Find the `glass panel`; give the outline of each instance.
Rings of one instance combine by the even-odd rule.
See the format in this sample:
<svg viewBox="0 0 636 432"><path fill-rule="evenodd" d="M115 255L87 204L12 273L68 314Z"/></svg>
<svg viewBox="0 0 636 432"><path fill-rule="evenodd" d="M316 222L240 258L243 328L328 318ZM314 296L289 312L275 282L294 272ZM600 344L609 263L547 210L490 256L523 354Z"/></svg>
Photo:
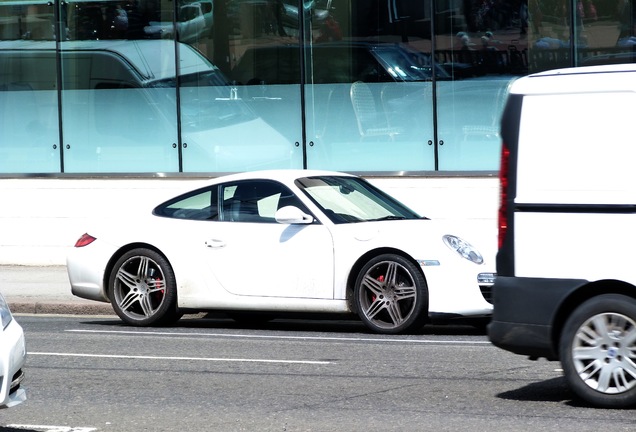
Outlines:
<svg viewBox="0 0 636 432"><path fill-rule="evenodd" d="M572 27L570 18L572 9L571 4L578 0L563 1L529 0L527 7L521 8L521 24L527 32L528 48L528 72L533 73L551 69L573 66L571 52L571 35ZM580 30L580 15L575 18L575 28ZM581 34L577 31L577 43L581 42Z"/></svg>
<svg viewBox="0 0 636 432"><path fill-rule="evenodd" d="M432 97L433 66L431 59L430 18L430 2L365 2L348 0L339 2L323 1L311 2L312 7L306 10L308 35L305 60L306 78L306 117L308 146L308 166L341 170L374 171L414 171L435 169ZM443 70L437 70L439 76L447 76Z"/></svg>
<svg viewBox="0 0 636 432"><path fill-rule="evenodd" d="M436 58L453 79L437 81L438 169L443 171L474 170L499 170L500 139L499 135L500 119L508 85L515 77L527 74L528 70L527 52L528 36L528 9L525 2L470 2L453 0L435 2L435 26Z"/></svg>
<svg viewBox="0 0 636 432"><path fill-rule="evenodd" d="M499 169L499 120L509 81L526 74L561 67L634 61L636 0L517 0L513 1L417 0L312 0L157 0L81 0L54 4L43 1L0 1L0 173L99 172L224 172L268 168L305 167L355 171L474 171Z"/></svg>
<svg viewBox="0 0 636 432"><path fill-rule="evenodd" d="M171 13L155 9L148 3L141 4L105 1L68 2L67 18L68 38L60 43L62 79L62 114L64 145L64 168L66 172L179 172L177 143L175 43L170 39L170 31L163 33L150 25L153 20Z"/></svg>
<svg viewBox="0 0 636 432"><path fill-rule="evenodd" d="M607 0L588 0L577 3L577 32L580 42L577 48L577 55L578 65L582 66L612 63L631 63L636 61L636 3L632 0L611 1Z"/></svg>
<svg viewBox="0 0 636 432"><path fill-rule="evenodd" d="M43 2L13 2L0 4L0 173L51 173L60 171L60 161L57 94L53 25L55 21L53 6Z"/></svg>
<svg viewBox="0 0 636 432"><path fill-rule="evenodd" d="M214 79L181 87L182 128L184 147L183 171L225 172L273 168L302 168L302 151L300 81L299 68L284 57L287 48L298 50L298 8L280 1L233 0L226 2L214 2L212 33L202 40L191 41L214 65ZM280 56L276 50L280 47Z"/></svg>

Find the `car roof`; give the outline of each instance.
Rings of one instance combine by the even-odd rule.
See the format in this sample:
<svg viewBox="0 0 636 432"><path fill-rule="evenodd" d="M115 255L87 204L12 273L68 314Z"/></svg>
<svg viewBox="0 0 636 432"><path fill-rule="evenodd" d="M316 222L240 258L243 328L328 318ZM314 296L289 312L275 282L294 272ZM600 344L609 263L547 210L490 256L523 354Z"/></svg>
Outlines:
<svg viewBox="0 0 636 432"><path fill-rule="evenodd" d="M61 41L60 46L63 51L79 52L88 51L96 51L111 52L117 54L131 64L143 79L151 81L174 78L175 70L165 65L174 65L175 54L174 41L166 39L144 39L140 40L91 40ZM219 69L212 64L200 53L189 45L179 43L179 51L180 73L183 75ZM55 41L9 40L11 41L0 41L0 52L15 52L54 51L56 47Z"/></svg>
<svg viewBox="0 0 636 432"><path fill-rule="evenodd" d="M526 95L537 94L552 94L582 92L636 91L636 64L630 63L626 64L619 64L565 68L546 71L526 76L518 79L510 85L510 94L522 94ZM608 80L608 74L612 76Z"/></svg>

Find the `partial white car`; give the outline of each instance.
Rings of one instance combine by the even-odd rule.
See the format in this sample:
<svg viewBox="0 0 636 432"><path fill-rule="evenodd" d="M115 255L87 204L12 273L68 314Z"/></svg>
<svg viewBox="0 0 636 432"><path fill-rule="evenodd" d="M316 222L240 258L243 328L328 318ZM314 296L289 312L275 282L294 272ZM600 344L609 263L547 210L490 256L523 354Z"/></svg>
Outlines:
<svg viewBox="0 0 636 432"><path fill-rule="evenodd" d="M25 375L23 370L26 360L26 348L23 330L13 317L4 297L0 293L0 320L1 324L0 333L0 409L12 407L18 405L26 400L26 391L20 387Z"/></svg>
<svg viewBox="0 0 636 432"><path fill-rule="evenodd" d="M213 11L211 2L193 2L180 6L178 14L178 20L176 23L176 28L178 40L185 43L192 43L197 41L206 35L211 35L212 27L212 17ZM147 36L174 39L174 31L175 25L171 22L150 21L148 26L144 27L144 31Z"/></svg>
<svg viewBox="0 0 636 432"><path fill-rule="evenodd" d="M115 311L124 322L136 326L164 325L176 322L184 313L217 310L239 319L258 313L273 317L283 312L356 314L373 332L393 334L413 331L435 318L469 318L486 321L491 315L490 291L494 280L494 262L485 258L476 248L442 223L421 216L362 178L338 172L302 170L273 170L230 175L211 180L205 186L165 201L138 218L124 216L123 220L92 227L81 236L66 258L72 293L82 298L111 303Z"/></svg>

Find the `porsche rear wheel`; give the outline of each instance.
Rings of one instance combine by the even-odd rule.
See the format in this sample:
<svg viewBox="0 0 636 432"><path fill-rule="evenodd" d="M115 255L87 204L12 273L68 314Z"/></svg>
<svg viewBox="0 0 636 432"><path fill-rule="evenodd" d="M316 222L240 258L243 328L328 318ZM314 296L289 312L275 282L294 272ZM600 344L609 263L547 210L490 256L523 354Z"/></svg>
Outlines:
<svg viewBox="0 0 636 432"><path fill-rule="evenodd" d="M127 324L138 326L164 325L174 323L182 316L177 309L177 300L176 283L174 273L169 263L161 254L149 249L141 248L131 250L122 256L116 263L110 276L109 283L109 295L113 308L119 317Z"/></svg>
<svg viewBox="0 0 636 432"><path fill-rule="evenodd" d="M374 258L367 263L360 272L355 285L354 296L355 305L360 318L367 327L376 333L393 334L403 333L418 329L423 325L428 317L428 289L423 275L413 263L401 256L393 254L385 254Z"/></svg>

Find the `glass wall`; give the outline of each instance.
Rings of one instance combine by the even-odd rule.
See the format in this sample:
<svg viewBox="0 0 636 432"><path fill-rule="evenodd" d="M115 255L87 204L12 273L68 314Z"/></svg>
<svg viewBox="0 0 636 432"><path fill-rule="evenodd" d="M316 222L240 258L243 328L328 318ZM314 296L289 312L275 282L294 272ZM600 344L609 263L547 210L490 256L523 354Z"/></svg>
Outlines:
<svg viewBox="0 0 636 432"><path fill-rule="evenodd" d="M159 0L0 0L0 174L113 173L218 173L267 168L319 168L374 173L479 172L499 169L499 120L509 82L519 76L552 68L634 61L636 0Z"/></svg>

